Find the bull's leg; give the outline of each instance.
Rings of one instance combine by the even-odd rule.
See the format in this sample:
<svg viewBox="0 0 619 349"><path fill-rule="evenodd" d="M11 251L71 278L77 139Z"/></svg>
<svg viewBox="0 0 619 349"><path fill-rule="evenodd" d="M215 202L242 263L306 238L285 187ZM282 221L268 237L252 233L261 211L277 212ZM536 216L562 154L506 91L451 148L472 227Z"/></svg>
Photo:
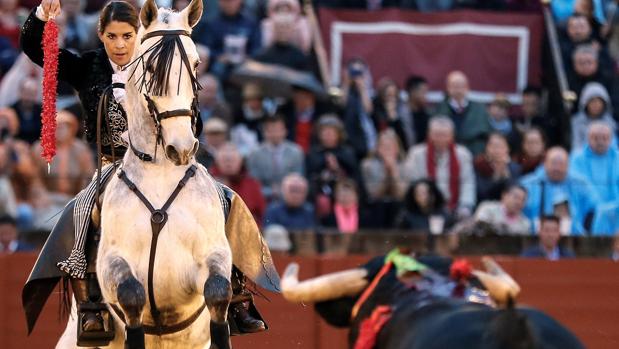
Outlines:
<svg viewBox="0 0 619 349"><path fill-rule="evenodd" d="M129 266L124 258L117 256L111 256L106 258L104 265L100 266L102 282L109 288L111 294L116 296L116 299L112 299L110 303L118 303L124 314L126 325L126 334L125 349L144 349L144 332L142 326L142 314L146 301L146 296L144 287L133 275Z"/></svg>
<svg viewBox="0 0 619 349"><path fill-rule="evenodd" d="M204 285L204 293L205 301L209 309L211 320L210 326L211 338L211 349L231 349L229 326L227 320L227 310L232 297L232 289L230 281L227 276L229 273L222 264L223 259L215 253L207 262L209 272L209 276Z"/></svg>

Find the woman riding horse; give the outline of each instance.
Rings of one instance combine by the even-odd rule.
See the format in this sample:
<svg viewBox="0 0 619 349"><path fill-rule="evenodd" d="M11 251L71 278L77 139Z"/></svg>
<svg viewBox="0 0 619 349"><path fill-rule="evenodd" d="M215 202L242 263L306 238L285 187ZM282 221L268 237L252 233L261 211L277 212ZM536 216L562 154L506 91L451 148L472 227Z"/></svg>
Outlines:
<svg viewBox="0 0 619 349"><path fill-rule="evenodd" d="M97 181L103 188L115 171L114 164L119 162L127 150L127 144L121 136L127 129L127 117L121 104L113 98L101 98L112 94L112 83L122 80L122 69L130 63L133 54L139 22L136 10L125 1L112 1L105 6L101 12L98 25L98 35L105 48L77 55L67 50L60 49L58 64L59 79L67 82L77 91L85 113L85 128L87 140L100 148L103 166L98 176L67 206L44 248L24 289L23 298L29 325L31 331L45 301L59 277L57 267L65 273L59 275L70 277L73 292L78 303L97 302L100 297L99 287L93 273L94 267L89 261L95 261L96 248L91 242L98 240L96 232L88 233L91 228L90 219L97 197ZM31 14L22 28L21 45L24 52L36 64L43 66L43 53L41 46L44 25L47 20L60 14L60 0L44 0ZM233 290L237 300L233 299L230 311L240 332L247 333L262 331L266 328L263 322L252 317L248 311L248 292L244 289L245 276L236 268L233 273ZM83 311L80 333L101 331L103 327L99 311ZM230 208L227 217L244 214L246 210L234 210L239 206L230 204L235 200L235 193L221 185L222 206ZM247 246L247 250L254 250L255 263L265 263L266 270L273 270L268 252L263 246ZM249 228L239 234L259 234L256 228L225 224L228 237L237 233L228 230ZM277 289L275 277L269 286L254 275L248 275L266 289ZM72 227L75 239L69 256L67 252ZM201 133L201 123L196 128L196 134ZM98 112L103 114L102 121L97 119ZM43 286L46 292L36 292ZM235 221L244 221L242 216ZM96 135L99 127L101 134ZM236 263L242 271L242 265ZM121 86L114 84L114 89Z"/></svg>

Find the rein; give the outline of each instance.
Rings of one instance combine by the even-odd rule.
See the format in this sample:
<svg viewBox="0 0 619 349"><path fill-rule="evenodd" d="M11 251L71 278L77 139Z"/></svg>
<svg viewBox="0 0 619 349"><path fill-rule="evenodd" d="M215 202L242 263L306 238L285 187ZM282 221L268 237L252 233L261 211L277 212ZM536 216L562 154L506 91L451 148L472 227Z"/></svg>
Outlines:
<svg viewBox="0 0 619 349"><path fill-rule="evenodd" d="M131 180L126 175L122 169L118 172L118 176L140 200L151 213L151 222L152 236L149 256L148 279L148 295L151 315L155 323L155 327L149 326L144 326L145 330L158 335L168 334L180 331L191 325L200 315L206 306L205 301L201 307L186 320L174 325L163 325L161 318L161 313L158 308L155 301L153 280L154 272L154 265L159 235L168 220L168 215L167 211L189 179L195 175L197 169L196 165L192 165L187 170L184 176L179 182L175 189L163 206L159 209L155 209L150 202ZM119 315L124 320L125 319Z"/></svg>

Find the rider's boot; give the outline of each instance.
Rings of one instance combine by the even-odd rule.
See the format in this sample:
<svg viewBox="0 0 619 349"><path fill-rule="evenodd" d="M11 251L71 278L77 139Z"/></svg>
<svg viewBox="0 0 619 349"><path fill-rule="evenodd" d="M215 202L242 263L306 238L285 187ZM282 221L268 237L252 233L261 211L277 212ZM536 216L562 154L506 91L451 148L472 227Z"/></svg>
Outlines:
<svg viewBox="0 0 619 349"><path fill-rule="evenodd" d="M253 296L246 288L246 279L244 274L235 267L233 267L232 278L232 284L233 296L229 308L229 312L235 322L238 329L241 333L252 333L265 331L266 327L264 322L252 316L251 309L253 302Z"/></svg>
<svg viewBox="0 0 619 349"><path fill-rule="evenodd" d="M97 281L90 273L85 279L79 279L75 278L71 279L71 285L77 304L78 319L77 346L83 347L106 346L114 337L114 329L111 316L105 305L102 302L101 295Z"/></svg>
<svg viewBox="0 0 619 349"><path fill-rule="evenodd" d="M98 312L82 310L80 318L82 331L87 332L103 330L104 327L103 320ZM85 279L71 278L71 286L76 300L78 304L78 308L84 304L90 303L89 292L89 280Z"/></svg>

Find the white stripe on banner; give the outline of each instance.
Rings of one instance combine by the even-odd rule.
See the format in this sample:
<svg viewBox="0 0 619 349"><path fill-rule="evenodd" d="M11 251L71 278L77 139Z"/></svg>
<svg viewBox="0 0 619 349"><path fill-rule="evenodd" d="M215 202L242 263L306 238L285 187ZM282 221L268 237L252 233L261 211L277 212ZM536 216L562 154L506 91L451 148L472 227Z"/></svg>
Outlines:
<svg viewBox="0 0 619 349"><path fill-rule="evenodd" d="M494 37L514 37L518 39L517 77L516 83L518 91L507 96L511 103L521 104L521 98L518 92L523 90L527 86L529 48L530 42L530 30L525 26L494 25L471 23L456 23L431 25L389 21L369 23L348 22L334 21L331 25L331 68L332 84L337 87L340 83L341 65L343 53L343 34L378 34L395 33L411 35L456 35L465 34ZM470 98L482 102L490 102L494 97L494 93L490 91L470 91ZM431 91L429 98L434 100L441 91Z"/></svg>

